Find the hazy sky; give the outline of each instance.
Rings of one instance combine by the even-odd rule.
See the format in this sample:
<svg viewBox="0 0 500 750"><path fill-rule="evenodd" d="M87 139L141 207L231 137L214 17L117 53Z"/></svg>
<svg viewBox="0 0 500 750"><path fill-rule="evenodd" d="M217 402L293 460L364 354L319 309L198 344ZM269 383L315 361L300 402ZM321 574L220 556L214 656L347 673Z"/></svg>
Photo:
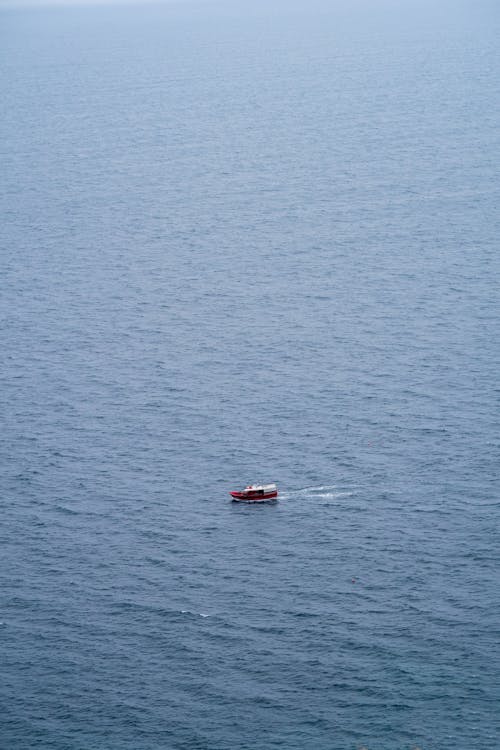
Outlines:
<svg viewBox="0 0 500 750"><path fill-rule="evenodd" d="M144 5L149 4L165 4L195 2L205 2L208 0L0 0L0 7L11 7L38 6L52 6L56 5L61 6L99 5L109 5L140 4Z"/></svg>

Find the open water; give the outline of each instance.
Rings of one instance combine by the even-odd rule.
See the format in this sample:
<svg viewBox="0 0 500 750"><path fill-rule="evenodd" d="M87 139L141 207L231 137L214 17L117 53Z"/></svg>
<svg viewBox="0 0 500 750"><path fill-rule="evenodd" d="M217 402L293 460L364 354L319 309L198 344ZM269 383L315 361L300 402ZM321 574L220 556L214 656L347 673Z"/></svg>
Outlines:
<svg viewBox="0 0 500 750"><path fill-rule="evenodd" d="M500 745L499 322L499 7L490 2L380 3L241 4L183 3L160 6L10 9L0 12L2 212L1 309L0 746L6 750L349 750L497 750ZM257 507L232 505L227 491L259 479L280 484L280 503Z"/></svg>

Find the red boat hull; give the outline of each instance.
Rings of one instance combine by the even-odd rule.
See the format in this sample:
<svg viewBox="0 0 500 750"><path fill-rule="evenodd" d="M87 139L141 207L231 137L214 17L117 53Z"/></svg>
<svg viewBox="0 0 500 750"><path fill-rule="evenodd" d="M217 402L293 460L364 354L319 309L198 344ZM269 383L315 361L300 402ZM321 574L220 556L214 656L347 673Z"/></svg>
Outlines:
<svg viewBox="0 0 500 750"><path fill-rule="evenodd" d="M241 502L261 502L277 498L278 494L277 490L267 493L260 493L257 491L254 492L250 491L231 491L230 494L234 501Z"/></svg>

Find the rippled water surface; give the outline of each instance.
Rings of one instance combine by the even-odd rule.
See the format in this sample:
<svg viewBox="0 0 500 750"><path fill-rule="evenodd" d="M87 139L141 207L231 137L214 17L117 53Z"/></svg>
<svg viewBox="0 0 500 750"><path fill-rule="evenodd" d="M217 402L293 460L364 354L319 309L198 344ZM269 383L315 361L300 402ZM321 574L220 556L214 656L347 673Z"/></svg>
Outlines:
<svg viewBox="0 0 500 750"><path fill-rule="evenodd" d="M155 7L3 10L0 14L0 78L2 94L1 405L1 746L9 750L355 750L497 750L500 741L498 456L499 396L498 253L499 11L494 3L380 3L249 6L181 3ZM280 502L256 507L230 504L228 491L258 479L279 483Z"/></svg>

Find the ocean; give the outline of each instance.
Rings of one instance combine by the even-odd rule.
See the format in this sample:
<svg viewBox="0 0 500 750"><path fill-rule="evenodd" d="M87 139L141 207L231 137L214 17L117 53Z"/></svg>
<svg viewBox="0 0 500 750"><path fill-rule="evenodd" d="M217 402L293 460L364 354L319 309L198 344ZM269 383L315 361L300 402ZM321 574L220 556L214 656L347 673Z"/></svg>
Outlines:
<svg viewBox="0 0 500 750"><path fill-rule="evenodd" d="M2 8L0 12L1 162L0 571L0 747L11 750L496 750L500 745L499 238L500 10L494 2L332 1L251 3L204 1L154 5ZM232 504L228 492L257 481L278 483L280 502L258 506Z"/></svg>

